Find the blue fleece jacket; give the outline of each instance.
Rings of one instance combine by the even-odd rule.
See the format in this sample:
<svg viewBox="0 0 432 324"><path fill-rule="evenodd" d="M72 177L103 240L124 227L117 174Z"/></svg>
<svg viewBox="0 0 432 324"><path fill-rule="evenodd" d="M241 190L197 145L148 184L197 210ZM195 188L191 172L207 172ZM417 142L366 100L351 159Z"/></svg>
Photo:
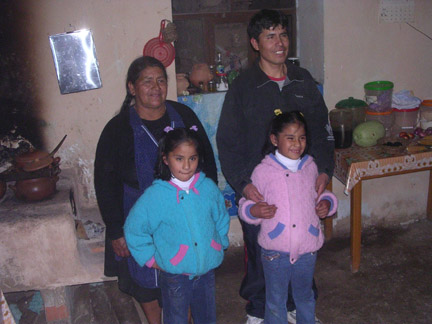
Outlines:
<svg viewBox="0 0 432 324"><path fill-rule="evenodd" d="M223 259L223 250L229 246L228 233L230 220L226 208L223 196L213 181L208 178L202 172L195 175L188 194L170 181L156 180L152 184L137 201L130 211L124 226L124 231L129 250L139 265L152 266L155 260L159 266L166 272L176 274L187 274L193 276L204 274L220 265Z"/></svg>

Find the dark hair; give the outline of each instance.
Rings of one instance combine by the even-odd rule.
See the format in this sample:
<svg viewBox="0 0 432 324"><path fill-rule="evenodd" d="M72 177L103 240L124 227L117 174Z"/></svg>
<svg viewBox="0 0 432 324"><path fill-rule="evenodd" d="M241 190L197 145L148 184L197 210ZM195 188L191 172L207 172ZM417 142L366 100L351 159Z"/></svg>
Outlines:
<svg viewBox="0 0 432 324"><path fill-rule="evenodd" d="M266 155L270 153L275 153L276 147L271 143L270 135L274 135L276 136L283 131L285 127L291 124L298 124L303 126L307 133L307 128L305 119L302 113L298 111L292 111L290 112L285 112L274 116L270 124L267 139L262 151L263 155ZM306 148L302 155L302 156L306 153Z"/></svg>
<svg viewBox="0 0 432 324"><path fill-rule="evenodd" d="M163 159L164 155L166 157L181 144L187 142L192 143L195 147L197 151L199 159L198 162L198 166L196 172L201 171L204 164L204 155L202 150L202 146L199 139L197 135L197 131L189 129L183 128L177 128L170 131L163 136L159 142L159 146L157 159L155 171L155 178L165 180L167 181L171 179L171 172L167 165L164 163Z"/></svg>
<svg viewBox="0 0 432 324"><path fill-rule="evenodd" d="M284 13L275 10L263 9L257 13L251 18L247 28L247 32L250 39L254 39L258 41L260 35L264 29L268 29L273 28L279 25L283 28L287 29L289 22L288 17Z"/></svg>
<svg viewBox="0 0 432 324"><path fill-rule="evenodd" d="M127 75L126 82L126 95L123 103L121 109L122 110L128 109L133 98L132 94L130 94L128 85L130 81L133 85L137 81L142 71L149 67L157 67L161 69L164 75L165 79L167 79L167 73L164 65L157 59L153 57L147 56L142 56L137 58L130 64Z"/></svg>

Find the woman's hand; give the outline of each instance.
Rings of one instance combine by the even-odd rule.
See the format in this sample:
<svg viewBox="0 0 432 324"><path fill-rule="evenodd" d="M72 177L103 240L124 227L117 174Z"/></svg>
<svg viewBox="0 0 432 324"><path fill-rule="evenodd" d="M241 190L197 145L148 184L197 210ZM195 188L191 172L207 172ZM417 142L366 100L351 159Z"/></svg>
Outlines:
<svg viewBox="0 0 432 324"><path fill-rule="evenodd" d="M121 237L121 238L114 240L112 240L112 246L115 254L120 257L128 257L130 256L130 252L129 251L124 237Z"/></svg>
<svg viewBox="0 0 432 324"><path fill-rule="evenodd" d="M330 201L323 199L325 200L321 200L316 206L316 213L321 219L326 217L328 215L330 207Z"/></svg>
<svg viewBox="0 0 432 324"><path fill-rule="evenodd" d="M251 183L245 186L243 190L243 195L246 199L251 200L257 203L263 200L264 198L255 186Z"/></svg>
<svg viewBox="0 0 432 324"><path fill-rule="evenodd" d="M250 208L250 211L253 217L267 219L273 218L276 212L277 208L275 205L269 205L265 202L259 202Z"/></svg>

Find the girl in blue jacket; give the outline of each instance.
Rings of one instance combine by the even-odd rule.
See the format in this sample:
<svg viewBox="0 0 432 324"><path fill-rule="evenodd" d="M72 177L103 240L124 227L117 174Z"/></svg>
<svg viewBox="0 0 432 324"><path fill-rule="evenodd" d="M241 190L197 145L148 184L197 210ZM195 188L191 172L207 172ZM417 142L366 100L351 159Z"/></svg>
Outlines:
<svg viewBox="0 0 432 324"><path fill-rule="evenodd" d="M137 201L128 215L124 228L126 242L131 253L139 265L161 269L160 282L162 296L164 323L173 324L188 324L188 308L190 307L194 324L216 323L215 288L214 269L220 265L223 259L223 252L228 246L229 216L227 212L223 196L215 183L201 172L203 161L201 147L196 133L197 129L195 125L189 129L179 128L173 129L169 127L165 129L167 133L160 141L154 182Z"/></svg>

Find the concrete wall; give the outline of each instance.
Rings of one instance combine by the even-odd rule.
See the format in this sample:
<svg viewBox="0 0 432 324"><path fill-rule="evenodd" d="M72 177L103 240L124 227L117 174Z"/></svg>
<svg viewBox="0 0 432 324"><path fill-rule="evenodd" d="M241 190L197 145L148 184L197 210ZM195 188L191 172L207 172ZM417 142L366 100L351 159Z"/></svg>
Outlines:
<svg viewBox="0 0 432 324"><path fill-rule="evenodd" d="M415 21L410 24L429 36L428 38L405 23L388 23L379 21L379 0L336 0L334 1L322 1L324 6L324 63L325 77L324 84L325 98L328 108L332 109L339 100L352 96L361 100L364 96L363 84L367 82L377 80L389 80L395 83L395 91L406 89L411 90L421 99L432 98L432 62L431 58L432 48L432 19L432 2L427 0L415 0ZM367 224L402 222L425 217L428 176L425 172L366 181L363 185L363 222ZM349 199L343 193L341 183L334 179L335 192L341 201L335 227L345 231L349 225Z"/></svg>
<svg viewBox="0 0 432 324"><path fill-rule="evenodd" d="M132 60L141 55L146 42L159 34L161 19L172 20L171 0L152 1L132 0L125 1L117 0L77 0L73 1L59 0L44 0L32 1L21 1L20 14L22 33L26 39L28 53L32 53L32 69L29 73L37 97L38 117L41 121L45 147L49 150L54 148L64 135L69 135L58 154L62 159L62 168L73 166L80 168L82 189L82 203L94 202L93 175L93 163L97 141L104 125L119 110L125 95L125 80L128 67ZM48 36L85 28L90 29L93 35L103 87L99 89L64 95L60 94ZM174 64L168 67L169 81L169 91L168 96L171 100L176 97L175 71Z"/></svg>

